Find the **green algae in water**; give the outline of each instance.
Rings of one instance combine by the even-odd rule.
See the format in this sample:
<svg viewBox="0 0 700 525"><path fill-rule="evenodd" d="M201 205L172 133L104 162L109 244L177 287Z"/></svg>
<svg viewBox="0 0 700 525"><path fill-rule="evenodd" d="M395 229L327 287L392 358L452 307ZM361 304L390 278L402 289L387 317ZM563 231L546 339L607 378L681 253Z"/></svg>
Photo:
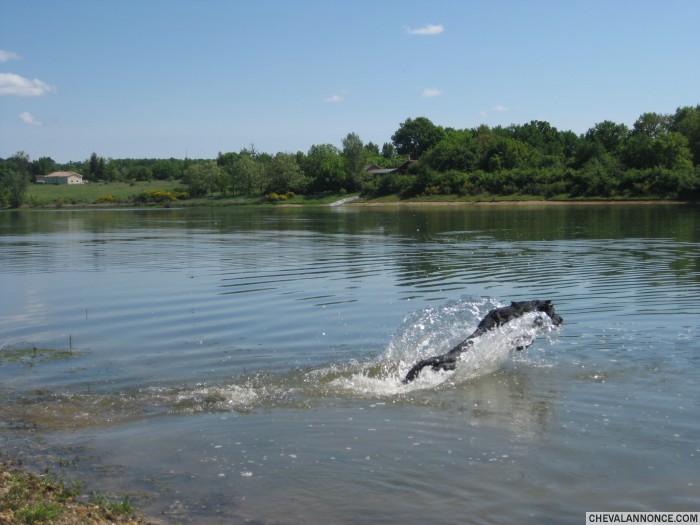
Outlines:
<svg viewBox="0 0 700 525"><path fill-rule="evenodd" d="M71 359L82 355L84 352L72 349L57 349L34 347L23 347L21 348L7 348L0 350L0 366L6 365L19 364L32 367L42 362L58 361Z"/></svg>

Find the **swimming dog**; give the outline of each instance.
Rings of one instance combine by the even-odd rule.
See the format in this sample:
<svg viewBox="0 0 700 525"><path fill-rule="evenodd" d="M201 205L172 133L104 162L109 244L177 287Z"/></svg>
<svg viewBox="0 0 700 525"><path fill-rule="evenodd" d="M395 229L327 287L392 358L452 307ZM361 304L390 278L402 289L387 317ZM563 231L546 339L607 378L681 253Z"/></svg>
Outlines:
<svg viewBox="0 0 700 525"><path fill-rule="evenodd" d="M562 317L555 313L553 303L549 300L532 300L534 301L513 302L508 306L491 310L481 321L473 333L447 353L422 360L411 368L402 382L406 384L414 380L424 367L430 366L434 370L454 370L458 359L461 354L474 344L474 340L485 333L527 313L534 312L543 312L549 317L554 325L559 327L563 322ZM522 350L525 346L519 346L516 350Z"/></svg>

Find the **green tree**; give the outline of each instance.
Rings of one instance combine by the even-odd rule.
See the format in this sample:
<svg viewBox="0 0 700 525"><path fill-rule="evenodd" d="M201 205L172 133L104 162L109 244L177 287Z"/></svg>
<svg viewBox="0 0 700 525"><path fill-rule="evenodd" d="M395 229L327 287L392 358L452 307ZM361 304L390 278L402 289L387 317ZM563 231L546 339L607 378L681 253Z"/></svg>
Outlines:
<svg viewBox="0 0 700 525"><path fill-rule="evenodd" d="M251 148L243 149L238 153L219 153L216 163L222 171L222 177L225 182L225 191L230 192L234 195L240 194L251 195L263 193L266 185L269 184L265 158L251 144Z"/></svg>
<svg viewBox="0 0 700 525"><path fill-rule="evenodd" d="M342 141L342 155L345 167L345 188L349 191L356 191L361 189L363 175L365 163L367 156L363 143L358 134L354 133L349 133Z"/></svg>
<svg viewBox="0 0 700 525"><path fill-rule="evenodd" d="M395 146L391 143L385 142L382 147L381 154L383 158L389 160L393 159L396 155L396 150Z"/></svg>
<svg viewBox="0 0 700 525"><path fill-rule="evenodd" d="M243 193L247 195L255 195L263 180L263 168L256 158L254 150L242 150L241 154L236 165L235 177L238 181Z"/></svg>
<svg viewBox="0 0 700 525"><path fill-rule="evenodd" d="M539 151L542 155L559 156L563 155L564 147L563 139L558 130L549 123L545 121L540 121L535 120L523 125L514 125L510 127L511 137L512 138L526 144Z"/></svg>
<svg viewBox="0 0 700 525"><path fill-rule="evenodd" d="M332 191L337 192L344 188L345 180L345 175L344 162L339 150L334 146L330 144L322 144L320 145L313 145L310 149L304 161L303 171L312 179L311 188L316 191Z"/></svg>
<svg viewBox="0 0 700 525"><path fill-rule="evenodd" d="M645 136L654 139L670 131L672 121L670 116L651 112L643 113L635 122L631 134L633 136Z"/></svg>
<svg viewBox="0 0 700 525"><path fill-rule="evenodd" d="M142 164L133 164L127 168L126 173L126 178L130 180L147 181L151 180L154 176L150 167ZM102 176L99 180L103 180Z"/></svg>
<svg viewBox="0 0 700 525"><path fill-rule="evenodd" d="M105 178L106 163L104 158L97 156L97 154L93 152L90 157L88 165L88 171L86 175L86 179L96 181L104 180Z"/></svg>
<svg viewBox="0 0 700 525"><path fill-rule="evenodd" d="M500 136L492 129L488 126L482 124L472 132L479 156L479 164L484 167L487 163L487 156L492 147L500 140Z"/></svg>
<svg viewBox="0 0 700 525"><path fill-rule="evenodd" d="M692 168L692 157L686 137L677 132L669 132L660 136L654 141L652 149L653 161L653 167L660 167L672 170L682 170Z"/></svg>
<svg viewBox="0 0 700 525"><path fill-rule="evenodd" d="M179 162L173 159L167 160L156 160L151 167L152 177L157 180L175 180L180 178L181 174Z"/></svg>
<svg viewBox="0 0 700 525"><path fill-rule="evenodd" d="M693 107L686 107L678 108L672 119L671 129L680 133L688 140L688 146L692 156L693 164L696 166L700 165L700 105Z"/></svg>
<svg viewBox="0 0 700 525"><path fill-rule="evenodd" d="M542 157L539 151L530 145L514 139L505 138L501 138L490 148L485 157L486 165L486 170L493 172L518 168L532 168L536 167L540 164Z"/></svg>
<svg viewBox="0 0 700 525"><path fill-rule="evenodd" d="M629 135L629 128L623 124L617 124L611 121L607 120L597 124L586 132L585 136L585 140L591 143L595 143L600 145L608 152L618 154L624 145Z"/></svg>
<svg viewBox="0 0 700 525"><path fill-rule="evenodd" d="M122 174L116 162L115 163L111 158L107 163L105 168L104 179L106 181L114 181L123 180Z"/></svg>
<svg viewBox="0 0 700 525"><path fill-rule="evenodd" d="M392 140L398 154L411 159L417 160L426 152L433 147L444 138L445 132L442 128L435 125L426 117L419 117L415 119L408 119L401 124L398 129L392 136Z"/></svg>
<svg viewBox="0 0 700 525"><path fill-rule="evenodd" d="M227 190L231 192L235 196L240 189L240 179L237 175L237 166L240 155L234 152L224 153L219 152L217 158L216 163L221 170L222 176L226 182Z"/></svg>
<svg viewBox="0 0 700 525"><path fill-rule="evenodd" d="M193 162L185 171L183 177L183 182L187 185L189 194L194 197L205 197L210 195L218 187L221 176L221 169L212 161L206 161L202 162Z"/></svg>
<svg viewBox="0 0 700 525"><path fill-rule="evenodd" d="M470 171L476 168L479 160L479 154L477 145L473 138L472 134L469 130L457 131L453 130L446 133L443 139L434 146L424 155L424 159L427 164L437 171L444 172L449 170Z"/></svg>
<svg viewBox="0 0 700 525"><path fill-rule="evenodd" d="M35 177L38 175L46 175L58 170L57 169L57 165L55 161L49 157L41 157L31 162L30 169L31 175Z"/></svg>
<svg viewBox="0 0 700 525"><path fill-rule="evenodd" d="M30 177L30 167L29 156L23 152L19 152L0 165L0 202L14 208L21 206L24 202Z"/></svg>
<svg viewBox="0 0 700 525"><path fill-rule="evenodd" d="M621 153L621 157L628 168L642 169L654 167L654 139L648 135L642 134L631 135L629 139L626 143Z"/></svg>
<svg viewBox="0 0 700 525"><path fill-rule="evenodd" d="M627 167L637 169L665 168L670 169L684 169L692 167L693 159L687 138L679 132L671 131L664 131L660 128L661 124L652 118L655 114L648 113L635 123L635 128L622 151L622 157Z"/></svg>
<svg viewBox="0 0 700 525"><path fill-rule="evenodd" d="M310 181L304 174L297 162L296 155L287 153L277 153L271 160L268 166L269 174L269 183L267 191L272 191L278 193L285 193L289 191L296 193L304 193L309 185Z"/></svg>
<svg viewBox="0 0 700 525"><path fill-rule="evenodd" d="M590 159L581 169L574 171L573 175L570 179L570 194L575 197L580 196L602 196L609 197L618 194L622 175L621 165L617 159L609 153L602 153L601 155Z"/></svg>
<svg viewBox="0 0 700 525"><path fill-rule="evenodd" d="M365 151L368 156L373 157L377 157L381 155L379 148L379 146L371 141L364 145L364 147Z"/></svg>

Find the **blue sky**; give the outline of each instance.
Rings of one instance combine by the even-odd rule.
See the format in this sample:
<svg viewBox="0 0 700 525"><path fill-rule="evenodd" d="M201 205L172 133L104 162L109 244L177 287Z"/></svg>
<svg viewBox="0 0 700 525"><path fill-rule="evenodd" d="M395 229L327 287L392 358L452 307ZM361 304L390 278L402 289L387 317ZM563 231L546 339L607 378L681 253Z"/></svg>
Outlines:
<svg viewBox="0 0 700 525"><path fill-rule="evenodd" d="M271 153L305 151L315 144L330 143L337 146L350 131L382 146L406 119L425 116L438 125L464 128L545 120L560 129L582 133L603 119L631 125L642 112L673 113L677 107L700 104L700 3L696 0L549 0L428 0L138 0L0 0L0 158L24 150L33 159L47 155L59 162L87 159L92 152L111 158L215 158L218 152L237 151L254 143L257 150Z"/></svg>

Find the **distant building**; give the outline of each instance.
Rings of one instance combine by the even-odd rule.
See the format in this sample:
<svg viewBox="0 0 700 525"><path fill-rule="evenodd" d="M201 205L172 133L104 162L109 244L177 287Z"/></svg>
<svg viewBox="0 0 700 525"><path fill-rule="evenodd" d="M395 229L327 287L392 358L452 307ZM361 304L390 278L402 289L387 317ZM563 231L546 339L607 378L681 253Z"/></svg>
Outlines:
<svg viewBox="0 0 700 525"><path fill-rule="evenodd" d="M83 184L83 176L77 173L68 171L60 171L58 172L54 172L50 174L36 177L36 182L39 184L48 184L62 185Z"/></svg>

